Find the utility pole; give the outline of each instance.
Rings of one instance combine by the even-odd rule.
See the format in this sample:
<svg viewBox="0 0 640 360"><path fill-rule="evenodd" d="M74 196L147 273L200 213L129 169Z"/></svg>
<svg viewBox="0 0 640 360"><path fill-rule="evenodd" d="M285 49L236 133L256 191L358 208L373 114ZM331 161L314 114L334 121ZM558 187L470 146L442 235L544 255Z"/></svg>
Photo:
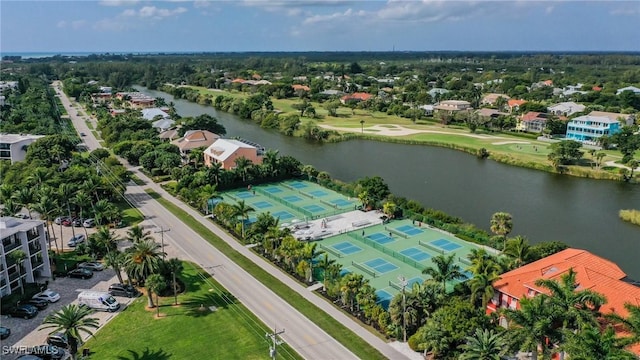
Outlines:
<svg viewBox="0 0 640 360"><path fill-rule="evenodd" d="M270 347L269 354L272 360L276 359L277 350L276 349L277 345L283 344L282 343L282 341L278 340L278 335L282 334L286 331L283 328L281 331L277 331L275 327L272 333L267 333L266 336L267 338L271 338L274 344Z"/></svg>
<svg viewBox="0 0 640 360"><path fill-rule="evenodd" d="M406 278L402 275L401 274L398 278L402 287L402 293L403 319L403 338L405 343L407 342L406 321L406 302L405 289L408 284Z"/></svg>
<svg viewBox="0 0 640 360"><path fill-rule="evenodd" d="M161 240L162 252L163 260L165 260L166 255L164 251L164 233L167 232L168 232L172 229L168 228L165 228L161 226L159 231L154 231L154 233L160 233L161 235Z"/></svg>

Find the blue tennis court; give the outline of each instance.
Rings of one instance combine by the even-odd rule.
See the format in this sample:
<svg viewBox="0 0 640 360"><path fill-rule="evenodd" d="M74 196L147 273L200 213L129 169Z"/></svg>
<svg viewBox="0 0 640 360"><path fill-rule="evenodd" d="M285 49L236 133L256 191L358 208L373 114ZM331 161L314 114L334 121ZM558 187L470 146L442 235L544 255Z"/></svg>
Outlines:
<svg viewBox="0 0 640 360"><path fill-rule="evenodd" d="M287 184L288 185L296 189L306 188L308 186L304 183L300 182L292 182Z"/></svg>
<svg viewBox="0 0 640 360"><path fill-rule="evenodd" d="M290 213L287 211L281 211L274 213L273 216L280 219L281 221L285 221L294 218L294 215Z"/></svg>
<svg viewBox="0 0 640 360"><path fill-rule="evenodd" d="M313 213L316 213L325 211L326 209L318 205L314 204L310 205L308 205L303 207L304 209L309 211Z"/></svg>
<svg viewBox="0 0 640 360"><path fill-rule="evenodd" d="M411 247L413 248L408 248L404 250L400 251L400 253L408 257L409 257L418 262L431 258L431 255L417 248Z"/></svg>
<svg viewBox="0 0 640 360"><path fill-rule="evenodd" d="M440 239L430 242L430 244L443 249L447 251L452 251L456 249L461 248L462 246L452 242L452 241L445 239Z"/></svg>
<svg viewBox="0 0 640 360"><path fill-rule="evenodd" d="M398 269L398 266L395 265L381 258L377 258L363 263L367 266L379 273L382 274Z"/></svg>
<svg viewBox="0 0 640 360"><path fill-rule="evenodd" d="M331 203L337 206L341 207L351 205L352 203L346 200L339 198L341 199L336 199L329 201Z"/></svg>
<svg viewBox="0 0 640 360"><path fill-rule="evenodd" d="M411 236L423 233L425 231L414 226L410 225L404 225L399 227L396 229L406 234Z"/></svg>
<svg viewBox="0 0 640 360"><path fill-rule="evenodd" d="M246 192L247 191L243 192L238 192L233 195L239 198L244 199L249 198L255 196L250 192Z"/></svg>
<svg viewBox="0 0 640 360"><path fill-rule="evenodd" d="M264 192L265 191L271 194L278 193L282 192L283 190L278 187L274 186L271 186L264 188Z"/></svg>
<svg viewBox="0 0 640 360"><path fill-rule="evenodd" d="M260 201L255 203L252 205L260 209L262 209L274 206L269 202L265 201Z"/></svg>
<svg viewBox="0 0 640 360"><path fill-rule="evenodd" d="M394 239L384 234L380 233L375 233L365 236L379 244L384 244L389 243L395 241Z"/></svg>
<svg viewBox="0 0 640 360"><path fill-rule="evenodd" d="M309 193L309 194L314 196L315 197L322 197L328 195L328 193L322 190L315 190L310 192Z"/></svg>
<svg viewBox="0 0 640 360"><path fill-rule="evenodd" d="M341 252L346 255L349 255L363 250L360 247L356 246L349 242L342 242L331 246L335 249Z"/></svg>
<svg viewBox="0 0 640 360"><path fill-rule="evenodd" d="M377 290L375 293L377 297L377 303L379 303L383 308L388 309L390 303L393 298L393 296L388 292L384 290Z"/></svg>
<svg viewBox="0 0 640 360"><path fill-rule="evenodd" d="M283 201L284 200L291 203L302 201L302 198L299 197L295 195L288 195L290 196L283 197Z"/></svg>

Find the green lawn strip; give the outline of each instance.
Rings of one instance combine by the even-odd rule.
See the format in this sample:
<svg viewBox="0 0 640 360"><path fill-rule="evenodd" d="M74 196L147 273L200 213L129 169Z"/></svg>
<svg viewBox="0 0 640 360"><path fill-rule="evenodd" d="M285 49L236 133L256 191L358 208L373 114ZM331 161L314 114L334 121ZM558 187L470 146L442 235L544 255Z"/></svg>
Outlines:
<svg viewBox="0 0 640 360"><path fill-rule="evenodd" d="M228 292L202 269L193 263L185 262L181 277L187 286L187 292L178 296L179 306L173 306L174 296L160 298L160 319L155 317L155 310L146 309L147 297L143 296L135 300L132 304L97 333L94 338L88 340L84 347L90 349L92 359L223 359L268 359L270 341L264 335L271 331L242 304L231 297ZM277 349L278 359L303 359L286 344L282 344ZM210 306L216 306L214 313L209 310Z"/></svg>
<svg viewBox="0 0 640 360"><path fill-rule="evenodd" d="M214 234L202 224L177 206L165 199L152 190L147 189L146 192L160 203L178 218L204 238L233 261L279 296L284 299L301 313L342 344L360 358L365 359L386 359L383 355L335 319L305 299L266 271L258 267L250 260L236 251L224 241Z"/></svg>
<svg viewBox="0 0 640 360"><path fill-rule="evenodd" d="M138 224L144 220L144 216L141 213L137 208L127 208L122 211L122 219L123 223L127 226L133 226Z"/></svg>
<svg viewBox="0 0 640 360"><path fill-rule="evenodd" d="M85 122L87 126L91 131L92 129L93 131L94 127L91 121L89 120L85 120Z"/></svg>

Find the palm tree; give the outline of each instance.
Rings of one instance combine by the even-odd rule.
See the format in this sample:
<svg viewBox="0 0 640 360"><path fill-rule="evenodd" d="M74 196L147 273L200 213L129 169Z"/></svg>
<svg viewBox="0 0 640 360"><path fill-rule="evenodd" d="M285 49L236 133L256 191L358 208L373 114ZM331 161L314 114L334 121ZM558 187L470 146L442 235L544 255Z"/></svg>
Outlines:
<svg viewBox="0 0 640 360"><path fill-rule="evenodd" d="M123 253L117 250L111 251L104 255L104 259L106 266L114 269L120 283L124 284L121 272L122 268L124 264L124 260Z"/></svg>
<svg viewBox="0 0 640 360"><path fill-rule="evenodd" d="M313 282L313 274L314 264L313 262L316 257L325 252L323 251L317 251L317 243L306 242L301 250L301 256L304 260L308 262L309 266L309 270L308 279L309 282Z"/></svg>
<svg viewBox="0 0 640 360"><path fill-rule="evenodd" d="M17 203L28 210L29 219L31 215L32 206L35 201L35 195L33 189L29 187L25 187L18 190L14 193L13 198Z"/></svg>
<svg viewBox="0 0 640 360"><path fill-rule="evenodd" d="M554 279L540 279L535 282L536 285L550 290L550 305L556 308L561 315L562 325L562 330L577 330L584 325L596 325L596 313L599 309L607 301L604 296L589 289L584 289L577 291L578 285L576 278L576 273L571 267L569 271L561 276L560 282Z"/></svg>
<svg viewBox="0 0 640 360"><path fill-rule="evenodd" d="M625 303L624 308L628 311L628 315L626 318L614 313L612 314L607 314L606 318L614 322L614 323L622 325L631 335L631 336L624 340L628 344L634 344L640 342L640 305L636 305L629 303Z"/></svg>
<svg viewBox="0 0 640 360"><path fill-rule="evenodd" d="M449 256L441 255L431 258L431 261L434 263L435 267L429 267L424 269L422 273L430 276L435 281L442 284L443 292L446 292L446 282L459 279L463 279L467 277L462 272L460 266L454 263L454 256L453 254Z"/></svg>
<svg viewBox="0 0 640 360"><path fill-rule="evenodd" d="M190 151L188 155L189 162L193 162L195 169L198 169L199 165L204 161L204 152L205 148L204 147L200 147L190 150Z"/></svg>
<svg viewBox="0 0 640 360"><path fill-rule="evenodd" d="M103 250L105 254L117 250L117 245L121 238L115 234L115 232L110 231L107 226L101 226L96 233L92 235L92 241L96 244L98 249Z"/></svg>
<svg viewBox="0 0 640 360"><path fill-rule="evenodd" d="M174 305L178 305L177 298L177 289L178 291L177 283L176 279L178 274L183 270L183 265L181 261L177 258L171 258L173 259L169 259L166 263L167 267L171 272L172 276L172 286L174 294Z"/></svg>
<svg viewBox="0 0 640 360"><path fill-rule="evenodd" d="M49 250L51 250L51 236L55 242L56 252L59 252L57 238L54 233L54 228L52 223L51 225L51 221L54 215L57 210L57 205L54 198L49 196L44 195L39 197L39 201L33 205L34 211L39 213L42 219L46 221L47 228L47 232L49 233L49 238L47 239L49 247ZM51 231L49 232L49 224L51 227ZM62 235L62 229L61 232Z"/></svg>
<svg viewBox="0 0 640 360"><path fill-rule="evenodd" d="M158 274L152 274L147 278L145 282L145 286L147 290L148 299L150 308L156 307L157 312L156 314L159 318L159 306L160 308L159 299L159 293L166 288L166 281L162 275ZM154 292L156 295L156 304L154 304L152 296Z"/></svg>
<svg viewBox="0 0 640 360"><path fill-rule="evenodd" d="M342 278L340 289L342 295L341 300L343 305L349 305L351 311L354 311L355 302L358 291L362 286L364 281L363 275L354 273L349 273Z"/></svg>
<svg viewBox="0 0 640 360"><path fill-rule="evenodd" d="M67 214L70 218L71 216L70 199L74 196L75 190L70 184L66 183L62 183L58 188L58 198L60 204L66 204L67 210ZM72 234L75 238L75 227L71 225Z"/></svg>
<svg viewBox="0 0 640 360"><path fill-rule="evenodd" d="M513 268L517 268L528 263L533 257L533 253L529 244L526 238L522 236L516 236L506 242L503 254L510 258Z"/></svg>
<svg viewBox="0 0 640 360"><path fill-rule="evenodd" d="M50 177L49 171L47 168L43 167L36 167L31 173L27 179L27 182L31 185L32 185L37 189L39 189Z"/></svg>
<svg viewBox="0 0 640 360"><path fill-rule="evenodd" d="M12 198L12 197L15 192L14 186L8 183L4 182L5 183L0 184L0 203L3 203L8 200Z"/></svg>
<svg viewBox="0 0 640 360"><path fill-rule="evenodd" d="M23 250L19 249L15 249L15 250L9 253L8 256L16 265L16 267L18 274L18 283L20 287L21 290L21 294L24 295L24 288L22 278L22 269L23 261L26 259L27 255Z"/></svg>
<svg viewBox="0 0 640 360"><path fill-rule="evenodd" d="M21 205L11 198L9 198L3 202L2 216L13 216L17 213L19 212L22 207Z"/></svg>
<svg viewBox="0 0 640 360"><path fill-rule="evenodd" d="M93 200L96 202L100 200L98 193L102 185L102 178L96 176L92 176L88 178L82 183L81 188L88 193L93 195Z"/></svg>
<svg viewBox="0 0 640 360"><path fill-rule="evenodd" d="M78 345L82 342L81 331L93 337L92 329L96 329L99 327L97 318L89 317L94 311L88 307L84 307L73 304L70 304L63 307L58 311L47 316L43 322L43 326L38 330L53 328L54 330L50 333L62 332L67 336L69 343L69 352L74 360L78 350Z"/></svg>
<svg viewBox="0 0 640 360"><path fill-rule="evenodd" d="M90 196L83 190L81 190L76 193L75 197L71 200L76 206L78 206L80 213L80 217L84 219L85 218L84 214L84 210L91 205L92 201ZM88 236L88 232L85 226L85 236L89 237Z"/></svg>
<svg viewBox="0 0 640 360"><path fill-rule="evenodd" d="M219 185L221 175L224 170L221 164L216 162L213 162L206 170L207 179L215 185Z"/></svg>
<svg viewBox="0 0 640 360"><path fill-rule="evenodd" d="M128 273L133 275L138 281L144 281L150 275L156 272L160 266L160 262L165 254L161 251L161 245L151 240L135 242L132 247L127 250L127 255L124 264Z"/></svg>
<svg viewBox="0 0 640 360"><path fill-rule="evenodd" d="M507 343L502 334L491 330L483 329L476 329L474 335L466 337L466 343L461 346L464 352L460 355L459 360L500 360L508 351Z"/></svg>
<svg viewBox="0 0 640 360"><path fill-rule="evenodd" d="M323 287L326 292L327 286L327 280L329 276L329 270L330 266L336 263L336 259L330 259L327 253L324 253L324 256L319 259L318 265L323 271Z"/></svg>
<svg viewBox="0 0 640 360"><path fill-rule="evenodd" d="M520 300L520 310L510 309L503 309L502 314L510 321L509 328L509 335L516 344L520 344L520 350L528 351L532 352L532 359L537 360L538 352L538 348L542 348L542 359L548 358L548 353L547 342L554 343L560 338L559 332L555 325L558 315L551 306L549 297L545 295L539 295L532 298L524 298Z"/></svg>
<svg viewBox="0 0 640 360"><path fill-rule="evenodd" d="M269 150L267 151L266 151L263 157L262 164L265 169L269 174L269 175L273 176L277 175L278 163L278 157L279 153L278 150Z"/></svg>
<svg viewBox="0 0 640 360"><path fill-rule="evenodd" d="M307 175L309 182L315 176L317 176L318 172L312 165L304 165L301 170L302 173L306 175Z"/></svg>
<svg viewBox="0 0 640 360"><path fill-rule="evenodd" d="M493 214L490 223L490 230L497 235L503 238L503 251L506 241L506 236L511 232L513 227L513 223L511 214L504 212L498 212Z"/></svg>
<svg viewBox="0 0 640 360"><path fill-rule="evenodd" d="M127 239L131 241L132 243L136 243L142 241L153 240L153 237L151 235L151 231L144 231L143 227L139 225L134 225L136 226L133 226L127 231L126 236L127 234Z"/></svg>
<svg viewBox="0 0 640 360"><path fill-rule="evenodd" d="M468 284L471 290L471 295L470 299L472 304L476 305L479 299L480 301L481 308L486 308L489 301L493 298L494 294L493 282L500 278L498 274L494 272L492 273L488 273L476 274L469 280Z"/></svg>
<svg viewBox="0 0 640 360"><path fill-rule="evenodd" d="M220 194L217 190L215 185L207 184L201 188L199 192L199 201L201 209L205 214L209 214L209 200L215 198L220 198Z"/></svg>
<svg viewBox="0 0 640 360"><path fill-rule="evenodd" d="M240 157L235 159L234 163L235 163L236 167L235 169L237 173L241 175L243 183L244 182L246 181L247 174L247 171L252 164L252 161L243 156Z"/></svg>
<svg viewBox="0 0 640 360"><path fill-rule="evenodd" d="M244 200L240 200L240 201L232 205L233 213L235 218L241 217L242 221L241 223L242 225L242 239L245 235L245 221L247 221L250 213L256 210L250 206L246 204Z"/></svg>
<svg viewBox="0 0 640 360"><path fill-rule="evenodd" d="M569 333L567 343L563 348L570 356L571 360L589 360L593 359L604 360L637 360L637 357L624 349L624 344L617 336L613 327L609 326L601 333L597 327L587 326L579 333Z"/></svg>

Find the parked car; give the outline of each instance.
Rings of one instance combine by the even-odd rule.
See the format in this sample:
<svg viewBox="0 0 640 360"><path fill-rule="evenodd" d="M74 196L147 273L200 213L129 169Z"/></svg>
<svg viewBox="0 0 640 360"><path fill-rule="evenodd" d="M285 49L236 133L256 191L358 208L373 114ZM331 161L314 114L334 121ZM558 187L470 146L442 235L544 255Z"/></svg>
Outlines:
<svg viewBox="0 0 640 360"><path fill-rule="evenodd" d="M68 245L70 247L75 247L80 244L84 242L86 238L84 234L77 234L69 240Z"/></svg>
<svg viewBox="0 0 640 360"><path fill-rule="evenodd" d="M65 220L69 220L69 217L58 217L54 219L54 223L57 225L62 225Z"/></svg>
<svg viewBox="0 0 640 360"><path fill-rule="evenodd" d="M136 288L130 285L126 285L117 283L114 283L109 286L108 292L113 296L118 296L131 298L140 296L141 294Z"/></svg>
<svg viewBox="0 0 640 360"><path fill-rule="evenodd" d="M44 360L60 360L66 358L66 351L61 348L57 346L46 344L48 345L42 345L36 346L29 348L29 354L34 355Z"/></svg>
<svg viewBox="0 0 640 360"><path fill-rule="evenodd" d="M34 317L38 314L38 310L36 307L32 305L25 304L17 307L12 310L9 315L12 317L20 317L25 319L29 319Z"/></svg>
<svg viewBox="0 0 640 360"><path fill-rule="evenodd" d="M61 224L64 226L71 226L73 222L73 219L68 217L62 219Z"/></svg>
<svg viewBox="0 0 640 360"><path fill-rule="evenodd" d="M87 136L86 135L84 132L80 132L80 136L83 137Z"/></svg>
<svg viewBox="0 0 640 360"><path fill-rule="evenodd" d="M0 339L3 340L9 337L11 333L11 331L9 328L2 326L0 326Z"/></svg>
<svg viewBox="0 0 640 360"><path fill-rule="evenodd" d="M100 271L104 270L104 266L102 263L96 262L85 262L78 264L78 268L87 269L93 271Z"/></svg>
<svg viewBox="0 0 640 360"><path fill-rule="evenodd" d="M75 269L68 272L67 275L68 277L73 278L89 279L93 276L93 272L92 271L87 269L79 268L80 269Z"/></svg>
<svg viewBox="0 0 640 360"><path fill-rule="evenodd" d="M73 219L72 223L74 227L82 227L84 222L84 219L80 218L77 218Z"/></svg>
<svg viewBox="0 0 640 360"><path fill-rule="evenodd" d="M89 218L89 219L84 220L83 225L83 227L87 228L91 228L95 226L95 220L93 218Z"/></svg>
<svg viewBox="0 0 640 360"><path fill-rule="evenodd" d="M35 306L38 310L42 310L46 308L49 304L50 303L46 300L37 298L32 298L26 302L27 304Z"/></svg>
<svg viewBox="0 0 640 360"><path fill-rule="evenodd" d="M29 215L27 214L22 213L18 213L13 216L20 219L30 219Z"/></svg>
<svg viewBox="0 0 640 360"><path fill-rule="evenodd" d="M32 298L35 299L42 299L52 303L56 302L60 300L60 294L56 292L49 289L46 290L33 296Z"/></svg>
<svg viewBox="0 0 640 360"><path fill-rule="evenodd" d="M68 338L67 337L64 333L60 332L48 335L47 340L46 339L47 344L55 346L61 348L67 349L69 346Z"/></svg>

